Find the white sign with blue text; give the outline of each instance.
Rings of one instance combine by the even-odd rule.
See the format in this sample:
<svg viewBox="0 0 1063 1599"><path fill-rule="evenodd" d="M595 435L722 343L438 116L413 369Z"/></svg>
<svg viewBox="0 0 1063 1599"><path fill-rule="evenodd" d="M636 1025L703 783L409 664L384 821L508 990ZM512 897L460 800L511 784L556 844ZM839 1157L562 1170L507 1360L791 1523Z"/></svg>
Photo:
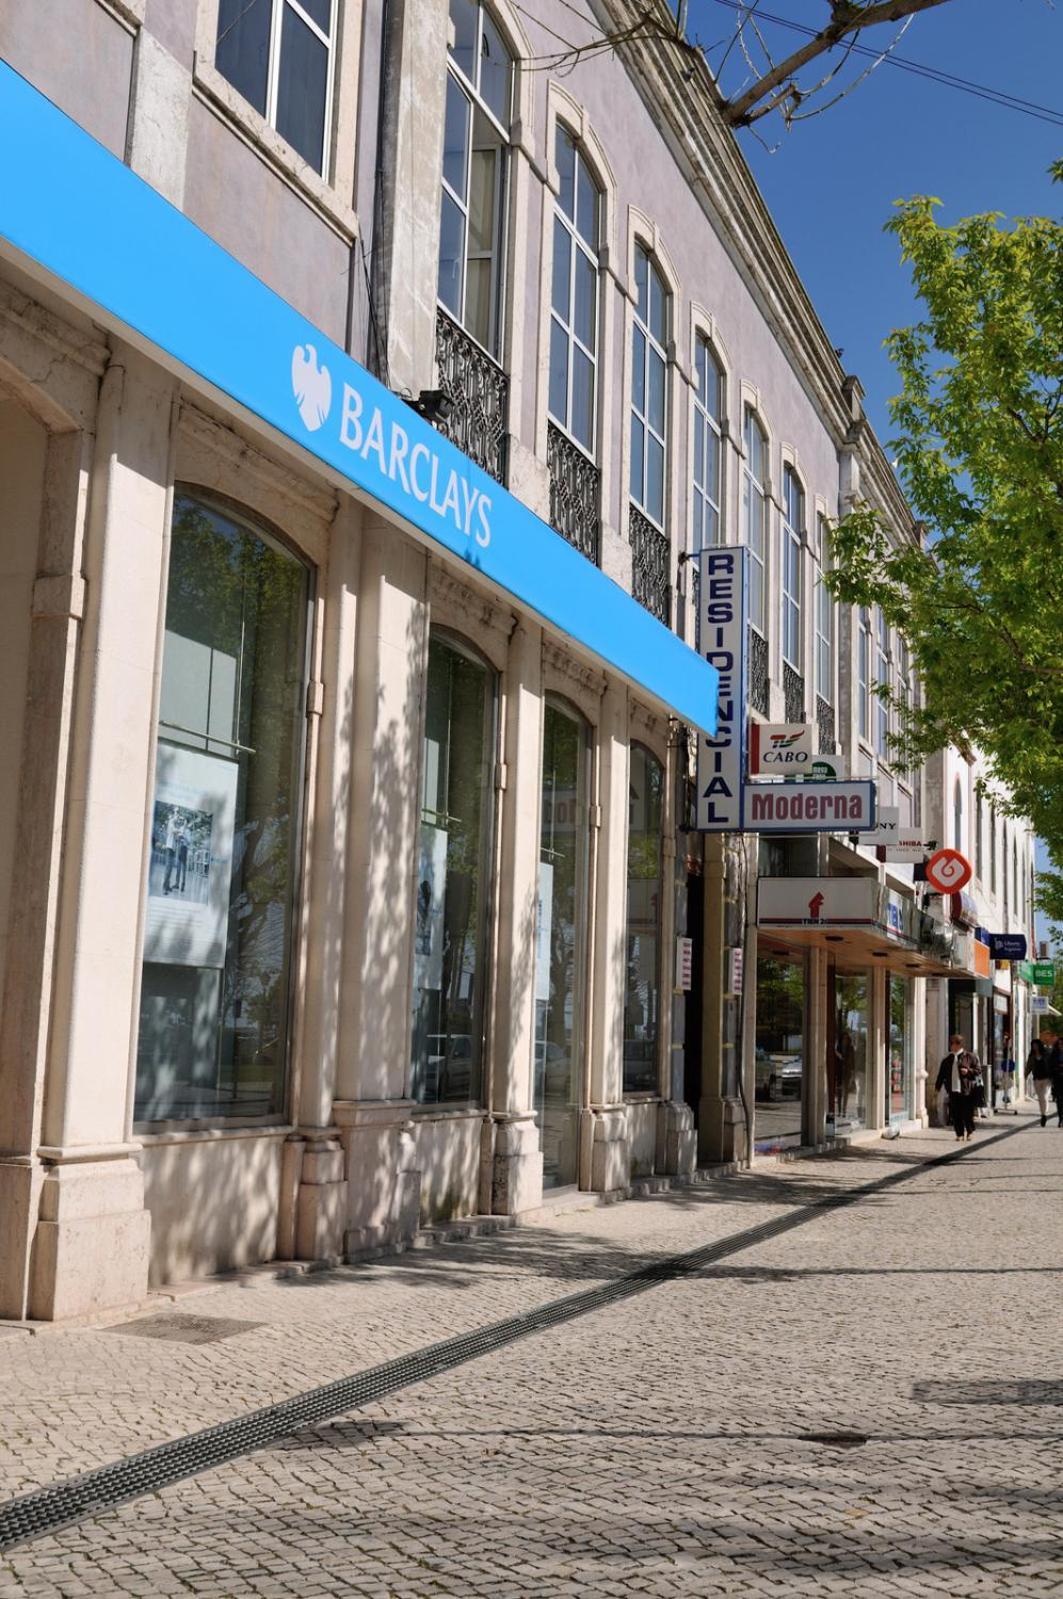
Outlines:
<svg viewBox="0 0 1063 1599"><path fill-rule="evenodd" d="M697 829L703 831L740 831L745 750L747 629L747 590L746 549L740 546L706 548L699 557L699 594L698 647L701 658L719 673L715 735L703 734L699 742L697 766Z"/></svg>

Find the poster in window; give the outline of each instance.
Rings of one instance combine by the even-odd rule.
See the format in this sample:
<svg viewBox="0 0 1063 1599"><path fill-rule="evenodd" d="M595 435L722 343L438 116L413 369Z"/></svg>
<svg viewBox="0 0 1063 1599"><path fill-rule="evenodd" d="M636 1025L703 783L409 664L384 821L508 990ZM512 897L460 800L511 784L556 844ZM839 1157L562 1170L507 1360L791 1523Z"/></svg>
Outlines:
<svg viewBox="0 0 1063 1599"><path fill-rule="evenodd" d="M222 968L225 964L232 864L238 766L232 760L160 742L158 747L148 883L144 957L147 961L203 968Z"/></svg>
<svg viewBox="0 0 1063 1599"><path fill-rule="evenodd" d="M442 988L444 941L444 908L446 884L448 833L443 829L422 823L417 880L414 938L414 983L416 989L438 991Z"/></svg>

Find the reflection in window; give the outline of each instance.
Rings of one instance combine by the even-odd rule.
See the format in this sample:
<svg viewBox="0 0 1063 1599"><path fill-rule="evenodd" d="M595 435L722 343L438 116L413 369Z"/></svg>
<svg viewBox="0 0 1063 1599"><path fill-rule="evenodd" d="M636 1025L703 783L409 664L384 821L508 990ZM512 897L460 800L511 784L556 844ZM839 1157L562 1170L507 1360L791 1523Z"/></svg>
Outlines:
<svg viewBox="0 0 1063 1599"><path fill-rule="evenodd" d="M541 829L535 977L535 1074L533 1102L540 1133L546 1187L576 1183L578 1176L578 1119L582 1075L586 892L588 841L588 754L586 725L561 705L548 701L545 708L541 805Z"/></svg>
<svg viewBox="0 0 1063 1599"><path fill-rule="evenodd" d="M724 383L723 373L706 339L699 334L695 343L695 381L693 447L693 512L690 548L693 553L721 542L720 518L722 434Z"/></svg>
<svg viewBox="0 0 1063 1599"><path fill-rule="evenodd" d="M870 683L871 661L871 627L870 612L867 607L862 607L859 612L858 625L858 729L860 736L866 740L870 739Z"/></svg>
<svg viewBox="0 0 1063 1599"><path fill-rule="evenodd" d="M662 880L662 825L664 772L660 763L642 746L632 745L630 758L625 1001L623 1087L625 1092L658 1091L657 1049L660 1025L660 928Z"/></svg>
<svg viewBox="0 0 1063 1599"><path fill-rule="evenodd" d="M667 463L667 341L669 337L670 302L663 279L651 257L641 244L635 244L636 307L633 321L630 492L633 502L660 527L664 524Z"/></svg>
<svg viewBox="0 0 1063 1599"><path fill-rule="evenodd" d="M219 0L215 67L239 92L316 171L322 172L325 166L326 136L330 115L331 59L335 35L334 0Z"/></svg>
<svg viewBox="0 0 1063 1599"><path fill-rule="evenodd" d="M743 538L750 552L749 603L750 623L766 639L766 594L765 549L767 449L766 438L751 407L746 406L744 417L743 439L745 455L743 474Z"/></svg>
<svg viewBox="0 0 1063 1599"><path fill-rule="evenodd" d="M440 302L464 329L497 360L501 346L504 233L509 123L511 112L512 61L496 28L485 8L468 0L450 0L454 40L449 53L444 130L438 294Z"/></svg>
<svg viewBox="0 0 1063 1599"><path fill-rule="evenodd" d="M889 648L889 625L882 611L877 610L876 656L876 683L880 692L876 697L876 753L884 759L889 755L890 716L890 704L888 696L891 685L891 662Z"/></svg>
<svg viewBox="0 0 1063 1599"><path fill-rule="evenodd" d="M303 743L309 579L307 568L273 541L204 504L179 495L175 506L170 557L137 1058L135 1117L140 1122L280 1114L284 1107L289 1018L289 971Z"/></svg>
<svg viewBox="0 0 1063 1599"><path fill-rule="evenodd" d="M802 668L801 608L802 602L801 562L805 531L805 496L797 475L787 463L783 473L783 492L781 598L781 633L783 660L799 672Z"/></svg>
<svg viewBox="0 0 1063 1599"><path fill-rule="evenodd" d="M781 1142L798 1142L802 1132L804 1049L805 969L802 963L786 961L764 953L758 955L756 972L757 1006L755 1061L755 1134L757 1146L763 1149Z"/></svg>
<svg viewBox="0 0 1063 1599"><path fill-rule="evenodd" d="M846 975L834 973L835 1011L833 1021L833 1057L828 1064L829 1125L836 1132L865 1125L867 1116L867 1074L870 983L866 974Z"/></svg>
<svg viewBox="0 0 1063 1599"><path fill-rule="evenodd" d="M829 705L833 706L835 701L834 678L835 613L833 597L822 578L830 569L830 556L829 533L824 516L820 515L818 519L819 530L820 574L817 587L816 622L817 694Z"/></svg>
<svg viewBox="0 0 1063 1599"><path fill-rule="evenodd" d="M560 184L554 219L549 380L549 407L551 416L593 457L595 449L595 405L598 335L598 258L600 195L577 143L560 123L556 129L555 156Z"/></svg>
<svg viewBox="0 0 1063 1599"><path fill-rule="evenodd" d="M483 1000L486 969L486 915L492 829L492 785L494 726L494 682L483 663L435 633L430 638L423 753L422 803L415 910L412 1015L412 1097L421 1103L476 1102L482 1097Z"/></svg>
<svg viewBox="0 0 1063 1599"><path fill-rule="evenodd" d="M903 978L891 974L888 981L889 1021L889 1057L886 1096L886 1118L888 1122L904 1120L910 1113L912 1098L912 1031L909 1019L909 983Z"/></svg>

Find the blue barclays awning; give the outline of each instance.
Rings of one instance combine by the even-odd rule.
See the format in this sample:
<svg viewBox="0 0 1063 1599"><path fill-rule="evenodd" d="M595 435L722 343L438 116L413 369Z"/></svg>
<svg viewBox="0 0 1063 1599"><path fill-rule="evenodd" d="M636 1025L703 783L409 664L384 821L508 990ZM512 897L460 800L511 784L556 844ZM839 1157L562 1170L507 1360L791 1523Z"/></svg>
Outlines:
<svg viewBox="0 0 1063 1599"><path fill-rule="evenodd" d="M360 496L387 508L406 524L467 563L529 610L688 723L715 733L718 678L717 671L288 304L8 66L0 61L0 147L8 152L0 195L0 243L18 264L35 266L83 300L96 318L154 349L186 379L217 391L330 469Z"/></svg>

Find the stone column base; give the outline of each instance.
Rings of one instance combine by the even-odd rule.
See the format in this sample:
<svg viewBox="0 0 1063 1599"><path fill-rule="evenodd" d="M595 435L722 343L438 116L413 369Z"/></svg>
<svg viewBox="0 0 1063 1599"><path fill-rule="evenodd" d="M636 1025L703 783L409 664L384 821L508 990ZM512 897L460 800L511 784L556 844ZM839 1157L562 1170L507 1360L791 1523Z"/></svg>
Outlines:
<svg viewBox="0 0 1063 1599"><path fill-rule="evenodd" d="M22 1319L26 1316L30 1252L43 1172L39 1162L32 1156L0 1158L0 1319Z"/></svg>
<svg viewBox="0 0 1063 1599"><path fill-rule="evenodd" d="M601 1194L629 1189L631 1180L631 1143L628 1134L627 1106L591 1107L583 1112L581 1128L581 1186Z"/></svg>
<svg viewBox="0 0 1063 1599"><path fill-rule="evenodd" d="M666 1100L658 1106L656 1170L659 1174L674 1176L692 1176L697 1166L697 1139L692 1108L684 1103Z"/></svg>
<svg viewBox="0 0 1063 1599"><path fill-rule="evenodd" d="M528 1114L501 1117L485 1122L482 1166L481 1205L486 1213L498 1215L516 1215L541 1206L543 1191L543 1158L539 1143L539 1133L534 1115Z"/></svg>
<svg viewBox="0 0 1063 1599"><path fill-rule="evenodd" d="M114 1158L78 1159L76 1150L47 1152L59 1159L46 1163L30 1268L28 1313L31 1319L59 1320L139 1303L147 1295L151 1217L144 1208L143 1177L131 1153Z"/></svg>
<svg viewBox="0 0 1063 1599"><path fill-rule="evenodd" d="M697 1162L700 1166L744 1161L746 1154L746 1132L743 1108L740 1099L714 1096L700 1101L697 1135Z"/></svg>
<svg viewBox="0 0 1063 1599"><path fill-rule="evenodd" d="M333 1116L343 1145L347 1201L343 1252L348 1256L403 1248L413 1241L420 1225L421 1173L414 1168L415 1153L411 1116L413 1101L335 1101Z"/></svg>
<svg viewBox="0 0 1063 1599"><path fill-rule="evenodd" d="M334 1261L343 1257L348 1207L348 1183L345 1175L343 1146L338 1137L322 1136L307 1138L303 1153L295 1215L295 1259L314 1261Z"/></svg>

